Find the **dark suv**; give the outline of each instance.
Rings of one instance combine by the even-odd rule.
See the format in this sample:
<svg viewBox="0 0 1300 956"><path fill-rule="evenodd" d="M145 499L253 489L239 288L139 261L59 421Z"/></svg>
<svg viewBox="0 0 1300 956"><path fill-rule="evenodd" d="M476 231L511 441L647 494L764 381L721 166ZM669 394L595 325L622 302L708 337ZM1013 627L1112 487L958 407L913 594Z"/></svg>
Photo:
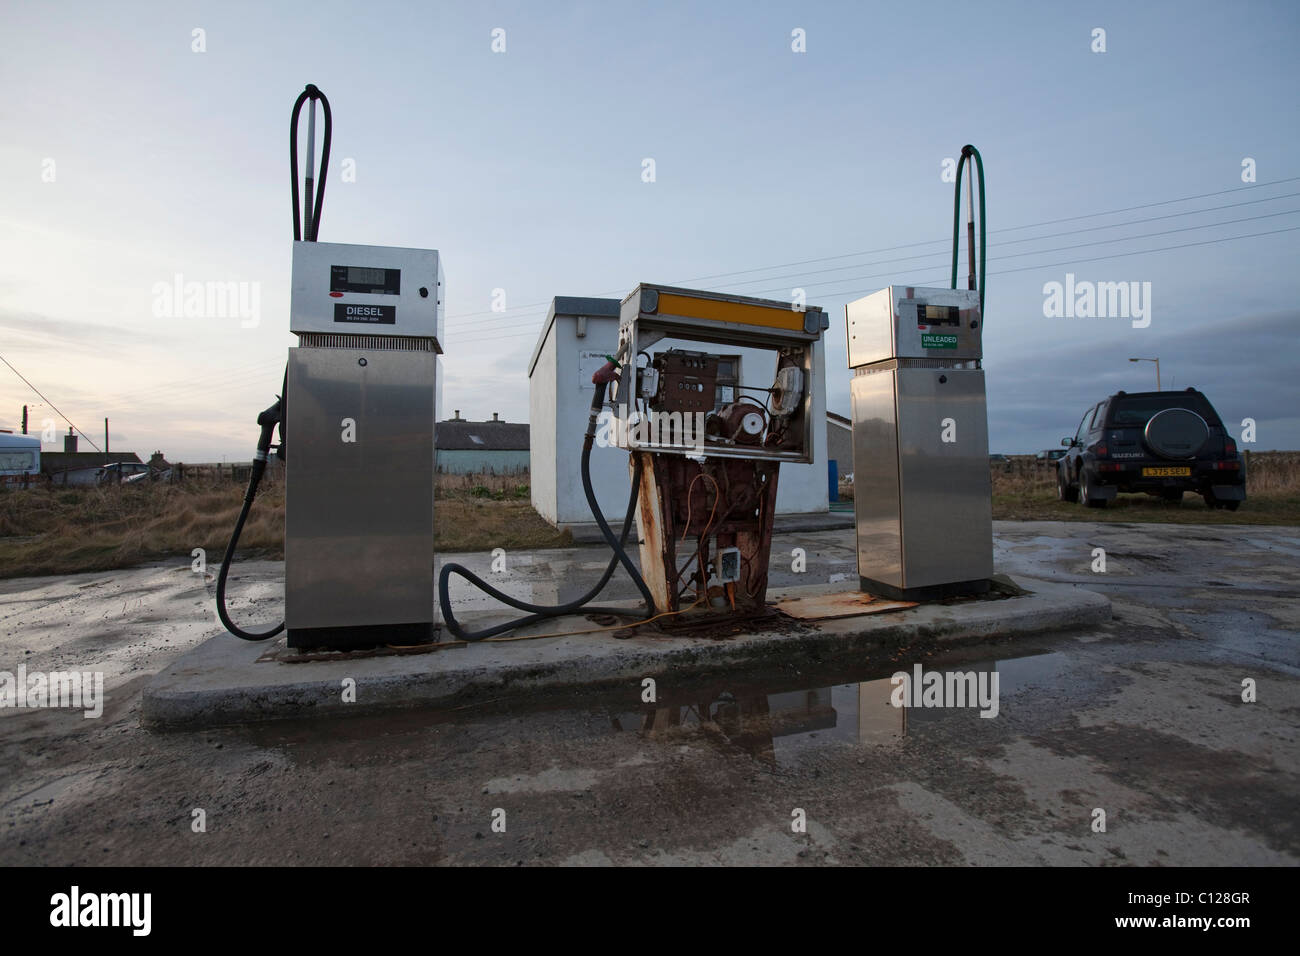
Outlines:
<svg viewBox="0 0 1300 956"><path fill-rule="evenodd" d="M1058 463L1058 497L1064 501L1079 501L1090 507L1103 507L1120 492L1145 493L1178 502L1187 490L1203 495L1208 507L1236 510L1245 497L1245 475L1237 448L1207 397L1192 387L1183 392L1119 392L1085 412L1075 436L1061 440L1067 451Z"/></svg>

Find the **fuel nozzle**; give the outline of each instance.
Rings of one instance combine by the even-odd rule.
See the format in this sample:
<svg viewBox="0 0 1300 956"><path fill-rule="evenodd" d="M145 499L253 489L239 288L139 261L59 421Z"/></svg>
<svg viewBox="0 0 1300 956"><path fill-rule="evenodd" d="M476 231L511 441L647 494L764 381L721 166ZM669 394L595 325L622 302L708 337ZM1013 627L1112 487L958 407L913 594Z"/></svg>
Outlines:
<svg viewBox="0 0 1300 956"><path fill-rule="evenodd" d="M276 402L258 415L257 422L261 429L252 466L254 479L250 483L247 497L251 499L256 490L257 482L265 470L275 428L282 420L283 399L278 397Z"/></svg>

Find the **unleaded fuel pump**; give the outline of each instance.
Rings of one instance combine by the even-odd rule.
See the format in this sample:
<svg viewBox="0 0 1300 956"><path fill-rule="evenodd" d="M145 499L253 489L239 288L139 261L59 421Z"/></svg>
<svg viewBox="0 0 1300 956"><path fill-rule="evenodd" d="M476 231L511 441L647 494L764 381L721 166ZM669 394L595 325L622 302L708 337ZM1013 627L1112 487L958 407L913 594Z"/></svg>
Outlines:
<svg viewBox="0 0 1300 956"><path fill-rule="evenodd" d="M895 599L929 600L988 591L993 570L987 410L982 344L984 321L984 196L982 160L975 147L967 145L958 168L954 220L952 289L892 286L846 305L847 360L851 371L855 508L860 586L863 591ZM978 170L980 245L978 288L976 277L973 184L968 196L968 290L957 290L957 274L962 168Z"/></svg>

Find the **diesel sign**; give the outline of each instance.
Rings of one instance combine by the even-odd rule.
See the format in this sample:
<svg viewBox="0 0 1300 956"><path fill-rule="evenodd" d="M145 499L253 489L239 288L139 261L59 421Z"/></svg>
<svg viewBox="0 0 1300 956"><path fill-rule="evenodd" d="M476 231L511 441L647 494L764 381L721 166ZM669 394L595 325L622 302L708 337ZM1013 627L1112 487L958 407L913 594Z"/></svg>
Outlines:
<svg viewBox="0 0 1300 956"><path fill-rule="evenodd" d="M396 307L384 305L368 305L336 303L334 307L334 322L373 324L396 324Z"/></svg>

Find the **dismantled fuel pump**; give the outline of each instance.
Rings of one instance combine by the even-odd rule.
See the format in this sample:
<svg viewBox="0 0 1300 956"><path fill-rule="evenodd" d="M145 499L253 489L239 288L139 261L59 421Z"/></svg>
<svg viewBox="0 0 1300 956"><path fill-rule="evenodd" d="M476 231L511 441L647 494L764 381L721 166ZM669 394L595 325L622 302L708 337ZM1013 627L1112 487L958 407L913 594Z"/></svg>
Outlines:
<svg viewBox="0 0 1300 956"><path fill-rule="evenodd" d="M699 607L748 614L765 607L769 558L780 464L812 462L814 348L830 322L822 309L783 302L642 284L623 300L620 311L619 353L629 359L620 372L616 400L626 423L634 486L638 486L642 573L658 607L670 612Z"/></svg>
<svg viewBox="0 0 1300 956"><path fill-rule="evenodd" d="M447 630L464 641L487 638L545 618L574 613L599 594L621 562L643 598L643 611L602 607L600 612L634 616L640 624L697 610L735 616L764 611L779 463L813 461L812 389L816 346L829 322L823 310L775 301L641 284L621 302L618 349L593 376L594 390L579 470L589 508L613 554L603 574L591 589L572 601L556 606L534 605L503 593L459 564L444 564L439 577L439 601ZM598 437L630 452L631 491L620 535L605 520L592 488L589 462ZM454 574L526 616L472 633L456 621L447 585ZM635 516L641 533L640 568L628 557L625 545ZM723 348L722 352L705 351L700 346Z"/></svg>

